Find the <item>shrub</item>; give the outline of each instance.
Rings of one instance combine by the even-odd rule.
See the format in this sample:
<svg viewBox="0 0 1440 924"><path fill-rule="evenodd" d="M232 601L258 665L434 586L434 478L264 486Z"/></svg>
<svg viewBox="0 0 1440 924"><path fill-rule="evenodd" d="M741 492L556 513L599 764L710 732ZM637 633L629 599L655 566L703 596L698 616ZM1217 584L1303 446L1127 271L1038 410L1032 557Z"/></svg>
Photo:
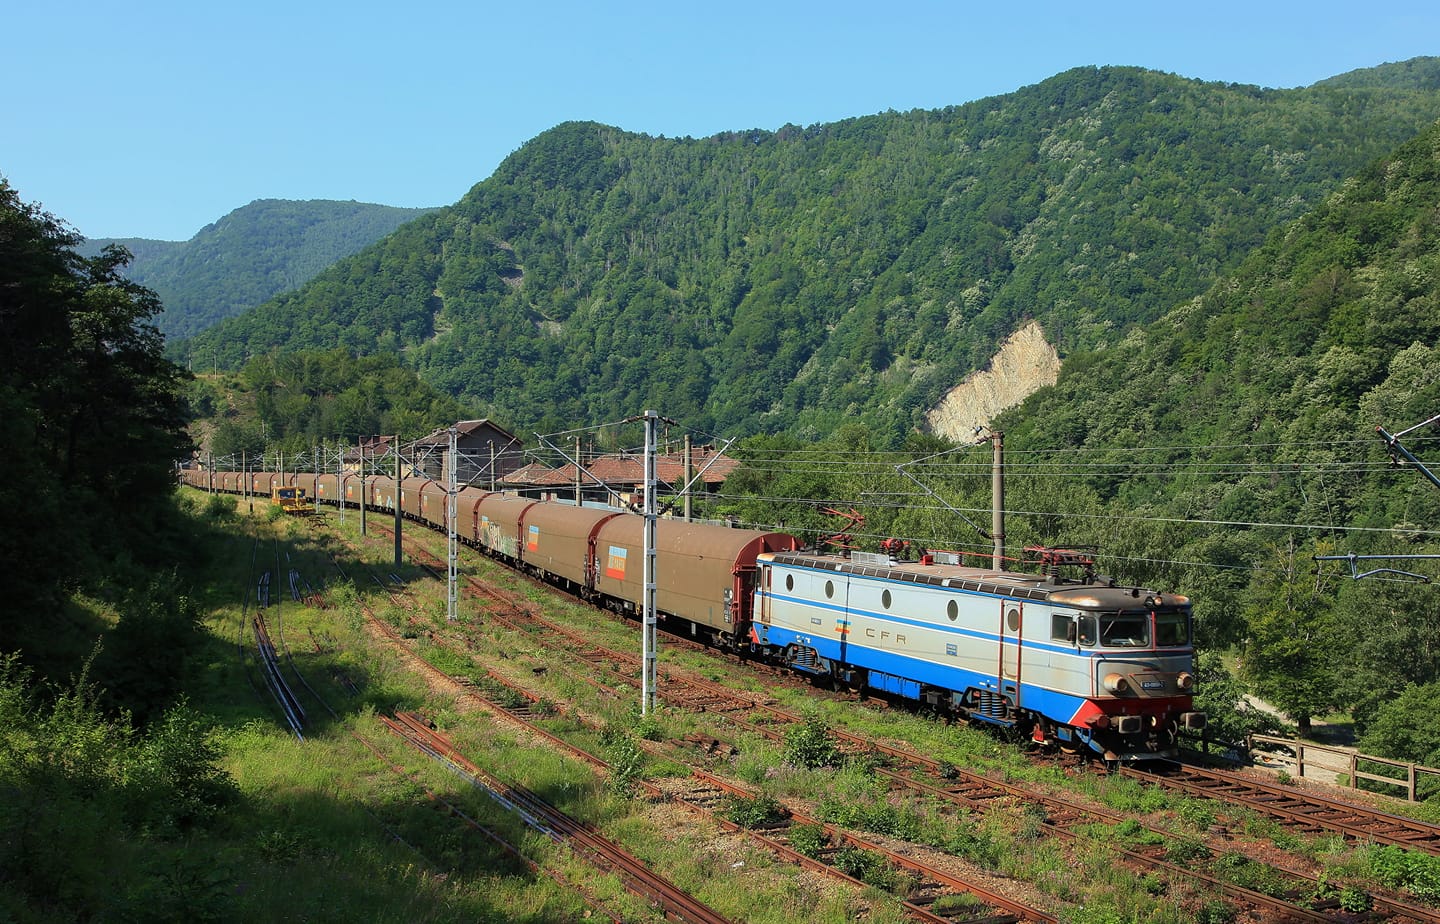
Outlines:
<svg viewBox="0 0 1440 924"><path fill-rule="evenodd" d="M1197 910L1195 918L1197 924L1229 924L1236 919L1236 913L1233 907L1222 900L1216 899L1208 902Z"/></svg>
<svg viewBox="0 0 1440 924"><path fill-rule="evenodd" d="M752 829L781 820L786 816L785 809L774 799L764 794L751 798L740 796L730 796L728 807L724 810L724 817L730 821L748 829Z"/></svg>
<svg viewBox="0 0 1440 924"><path fill-rule="evenodd" d="M791 848L805 856L813 858L818 857L821 852L829 844L829 836L822 825L814 824L796 824L789 827L788 834Z"/></svg>
<svg viewBox="0 0 1440 924"><path fill-rule="evenodd" d="M1388 887L1404 889L1417 897L1430 902L1440 901L1440 857L1412 852L1393 846L1381 846L1373 849L1370 855L1370 866L1373 875Z"/></svg>
<svg viewBox="0 0 1440 924"><path fill-rule="evenodd" d="M1209 851L1203 842L1197 839L1188 837L1177 840L1168 847L1165 854L1167 861L1181 864L1204 858L1209 856Z"/></svg>
<svg viewBox="0 0 1440 924"><path fill-rule="evenodd" d="M612 725L602 733L601 739L611 771L607 784L609 789L616 794L626 798L633 796L645 765L645 754L634 737L625 730L615 729Z"/></svg>
<svg viewBox="0 0 1440 924"><path fill-rule="evenodd" d="M237 515L238 505L238 499L232 495L216 494L209 496L203 507L203 512L206 517L223 521L232 519Z"/></svg>
<svg viewBox="0 0 1440 924"><path fill-rule="evenodd" d="M806 769L816 769L820 767L834 765L838 760L838 749L827 725L820 719L811 716L802 724L793 726L787 730L785 737L784 757L791 764Z"/></svg>

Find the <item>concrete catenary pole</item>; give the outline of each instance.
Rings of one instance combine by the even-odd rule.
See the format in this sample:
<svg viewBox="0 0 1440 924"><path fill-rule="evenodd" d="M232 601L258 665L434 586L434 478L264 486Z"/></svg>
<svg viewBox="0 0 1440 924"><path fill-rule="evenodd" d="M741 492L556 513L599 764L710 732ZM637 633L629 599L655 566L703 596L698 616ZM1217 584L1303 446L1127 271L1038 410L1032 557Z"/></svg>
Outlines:
<svg viewBox="0 0 1440 924"><path fill-rule="evenodd" d="M457 618L458 542L456 526L458 489L457 482L458 454L458 430L452 426L448 431L449 438L447 467L448 471L446 502L448 573L447 621L454 622Z"/></svg>
<svg viewBox="0 0 1440 924"><path fill-rule="evenodd" d="M996 430L991 433L993 452L992 481L992 521L993 551L992 567L997 571L1004 570L1004 551L1005 535L1004 512L1004 467L1003 432Z"/></svg>
<svg viewBox="0 0 1440 924"><path fill-rule="evenodd" d="M360 531L363 538L367 533L366 519L366 513L369 501L368 488L366 477L366 461L364 447L360 437L357 437L357 456L359 465L361 494L360 501Z"/></svg>
<svg viewBox="0 0 1440 924"><path fill-rule="evenodd" d="M644 496L643 638L642 651L643 668L642 689L642 715L649 715L655 709L656 685L656 533L658 518L656 464L655 460L658 413L652 410L645 411Z"/></svg>
<svg viewBox="0 0 1440 924"><path fill-rule="evenodd" d="M394 511L394 566L397 570L401 567L402 559L402 537L401 482L401 475L402 465L398 432L394 438L395 466L395 480L393 501Z"/></svg>
<svg viewBox="0 0 1440 924"><path fill-rule="evenodd" d="M686 486L683 501L683 519L687 522L692 521L692 492L688 487L693 476L693 450L691 434L685 434L684 439L684 461L682 479L682 486Z"/></svg>

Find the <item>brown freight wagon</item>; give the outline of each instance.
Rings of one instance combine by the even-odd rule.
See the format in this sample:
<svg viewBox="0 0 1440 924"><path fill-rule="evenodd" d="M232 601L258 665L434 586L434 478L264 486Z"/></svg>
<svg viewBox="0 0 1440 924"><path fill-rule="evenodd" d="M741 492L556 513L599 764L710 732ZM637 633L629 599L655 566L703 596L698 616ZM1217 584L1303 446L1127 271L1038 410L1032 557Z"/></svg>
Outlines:
<svg viewBox="0 0 1440 924"><path fill-rule="evenodd" d="M796 537L776 532L732 529L720 526L663 519L656 524L656 607L660 612L678 616L714 630L716 638L734 642L748 627L757 554L768 551L791 551L800 547ZM598 591L633 603L638 611L643 606L643 517L625 514L601 525L595 544Z"/></svg>

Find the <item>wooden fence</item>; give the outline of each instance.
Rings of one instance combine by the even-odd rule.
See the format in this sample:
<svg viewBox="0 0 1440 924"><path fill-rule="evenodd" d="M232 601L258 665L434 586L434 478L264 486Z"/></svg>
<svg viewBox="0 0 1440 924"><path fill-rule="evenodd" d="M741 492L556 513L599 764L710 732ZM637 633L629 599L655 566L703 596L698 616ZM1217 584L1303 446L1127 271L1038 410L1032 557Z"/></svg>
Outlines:
<svg viewBox="0 0 1440 924"><path fill-rule="evenodd" d="M1352 748L1323 745L1257 734L1249 736L1245 744L1256 763L1292 772L1298 778L1310 778L1332 783L1347 783L1350 788L1359 790L1361 779L1403 791L1403 797L1411 801L1419 801L1420 780L1429 777L1432 785L1426 787L1428 794L1440 789L1440 769L1364 754ZM1370 768L1391 768L1393 775L1370 772Z"/></svg>

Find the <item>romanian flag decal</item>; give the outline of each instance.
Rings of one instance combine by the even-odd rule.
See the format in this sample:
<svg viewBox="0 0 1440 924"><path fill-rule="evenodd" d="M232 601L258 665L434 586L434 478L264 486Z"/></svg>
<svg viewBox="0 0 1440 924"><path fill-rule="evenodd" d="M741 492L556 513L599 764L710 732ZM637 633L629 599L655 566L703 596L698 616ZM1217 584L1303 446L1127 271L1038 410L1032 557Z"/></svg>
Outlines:
<svg viewBox="0 0 1440 924"><path fill-rule="evenodd" d="M847 619L841 618L836 620L836 633L842 636L848 636L850 629L850 621Z"/></svg>

